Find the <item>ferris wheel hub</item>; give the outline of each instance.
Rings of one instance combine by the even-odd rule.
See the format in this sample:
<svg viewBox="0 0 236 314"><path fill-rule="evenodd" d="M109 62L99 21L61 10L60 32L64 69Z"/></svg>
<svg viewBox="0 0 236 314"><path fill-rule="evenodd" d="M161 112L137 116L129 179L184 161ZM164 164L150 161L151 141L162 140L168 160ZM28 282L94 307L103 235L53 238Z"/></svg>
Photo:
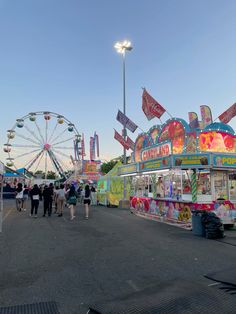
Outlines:
<svg viewBox="0 0 236 314"><path fill-rule="evenodd" d="M44 143L44 148L45 150L49 150L51 146L50 144L46 143L45 145Z"/></svg>

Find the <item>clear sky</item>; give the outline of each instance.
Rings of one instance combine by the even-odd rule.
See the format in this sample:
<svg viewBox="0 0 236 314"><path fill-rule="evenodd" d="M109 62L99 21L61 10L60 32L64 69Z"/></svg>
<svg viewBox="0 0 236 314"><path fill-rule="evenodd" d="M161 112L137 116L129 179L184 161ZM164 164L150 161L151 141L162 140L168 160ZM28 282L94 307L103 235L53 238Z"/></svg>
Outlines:
<svg viewBox="0 0 236 314"><path fill-rule="evenodd" d="M134 48L126 57L127 115L145 131L159 122L158 118L148 121L142 111L141 104L142 87L146 87L150 94L160 102L173 116L188 119L187 111L195 111L200 115L200 105L205 104L210 105L214 119L236 101L236 0L91 0L0 0L0 103L1 107L0 124L0 144L6 143L6 130L12 127L16 119L32 111L50 111L59 113L64 115L75 124L80 132L85 134L87 153L89 138L96 130L100 137L101 159L109 159L121 155L123 151L121 145L114 138L114 128L121 132L121 125L115 120L118 108L122 109L122 59L112 47L117 40L130 39ZM236 118L229 123L236 129ZM134 140L138 133L129 135ZM165 114L162 120L167 120L169 115Z"/></svg>

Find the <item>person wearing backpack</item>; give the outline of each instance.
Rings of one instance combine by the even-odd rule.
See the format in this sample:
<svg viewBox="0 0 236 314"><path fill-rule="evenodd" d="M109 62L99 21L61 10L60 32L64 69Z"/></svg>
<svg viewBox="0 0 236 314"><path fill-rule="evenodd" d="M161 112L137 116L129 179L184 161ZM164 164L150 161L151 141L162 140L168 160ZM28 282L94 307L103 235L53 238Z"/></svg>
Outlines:
<svg viewBox="0 0 236 314"><path fill-rule="evenodd" d="M72 221L75 217L74 213L75 211L74 206L76 206L77 202L77 196L78 196L75 190L75 189L74 185L71 185L71 186L67 193L67 199L68 207L70 210L70 218Z"/></svg>

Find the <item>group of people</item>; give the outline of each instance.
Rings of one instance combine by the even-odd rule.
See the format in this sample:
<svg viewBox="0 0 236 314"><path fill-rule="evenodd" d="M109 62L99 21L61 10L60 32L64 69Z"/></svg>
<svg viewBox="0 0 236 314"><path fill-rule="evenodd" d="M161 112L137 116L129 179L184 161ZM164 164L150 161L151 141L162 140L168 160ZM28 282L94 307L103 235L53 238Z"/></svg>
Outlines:
<svg viewBox="0 0 236 314"><path fill-rule="evenodd" d="M96 191L94 187L90 188L91 187L87 184L83 190L80 186L77 191L74 185L66 186L66 188L64 184L55 187L51 182L49 185L45 185L42 190L36 183L31 190L25 185L18 183L16 190L16 207L18 211L26 210L26 204L28 199L32 200L31 201L31 209L30 216L37 217L40 200L44 201L43 202L43 216L44 218L47 214L49 218L52 214L53 205L54 203L55 209L54 213L58 215L58 217L62 217L66 205L70 211L70 218L72 221L75 217L75 207L79 198L82 201L85 207L85 219L89 219L89 206L93 197L94 190Z"/></svg>

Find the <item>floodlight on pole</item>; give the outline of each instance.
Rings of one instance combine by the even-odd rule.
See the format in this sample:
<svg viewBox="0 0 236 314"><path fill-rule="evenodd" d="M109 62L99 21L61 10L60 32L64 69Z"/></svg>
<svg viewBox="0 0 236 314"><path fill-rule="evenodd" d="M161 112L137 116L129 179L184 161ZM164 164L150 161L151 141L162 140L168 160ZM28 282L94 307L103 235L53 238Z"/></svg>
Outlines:
<svg viewBox="0 0 236 314"><path fill-rule="evenodd" d="M123 64L123 113L126 114L126 80L125 61L125 57L126 51L131 51L133 47L132 46L131 42L127 40L122 41L124 42L119 42L115 43L114 47L117 51L118 53L122 54ZM124 176L124 200L128 199L127 198L127 190L126 179ZM123 164L126 164L126 148L124 148L123 159ZM126 142L127 131L126 133L126 127L124 127L123 130L123 137Z"/></svg>

